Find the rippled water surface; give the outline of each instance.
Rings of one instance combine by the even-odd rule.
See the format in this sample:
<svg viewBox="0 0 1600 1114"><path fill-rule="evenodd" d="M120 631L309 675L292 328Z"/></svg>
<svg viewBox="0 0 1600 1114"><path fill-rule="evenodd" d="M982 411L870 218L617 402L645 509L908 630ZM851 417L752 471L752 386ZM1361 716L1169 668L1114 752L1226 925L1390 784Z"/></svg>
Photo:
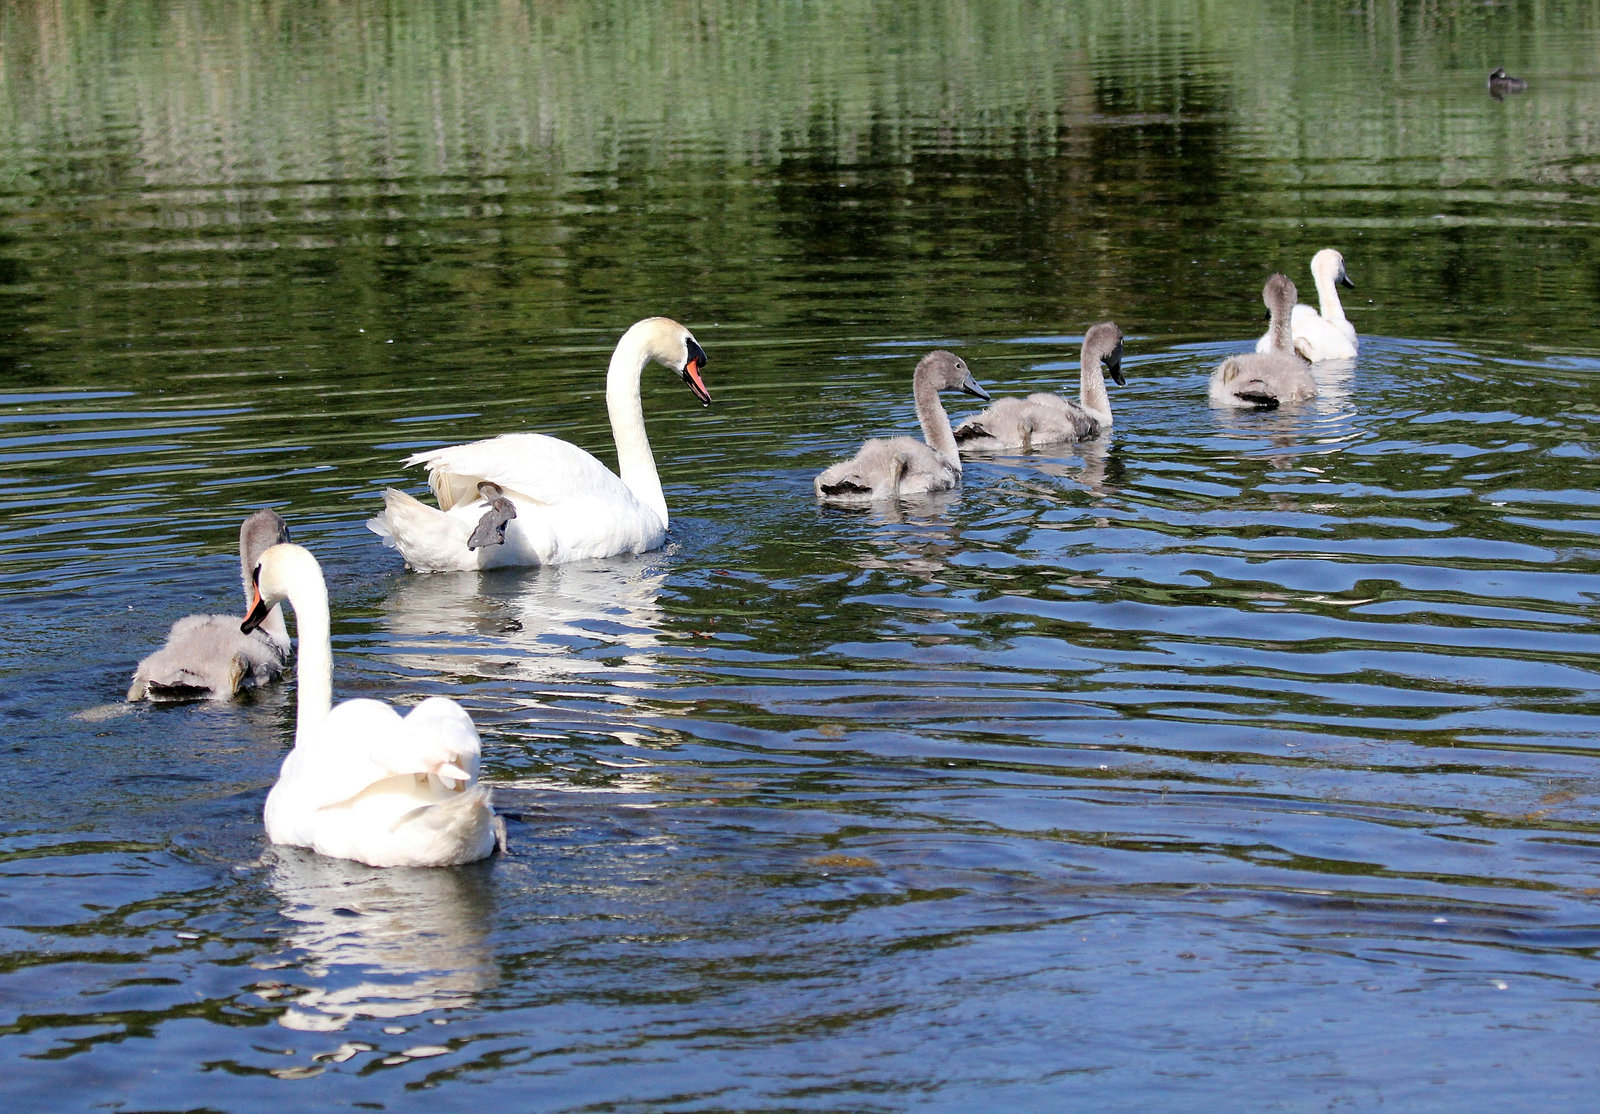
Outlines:
<svg viewBox="0 0 1600 1114"><path fill-rule="evenodd" d="M1599 452L1600 154L1600 20L1590 5L934 4L217 5L13 6L0 10L0 784L0 1079L15 1109L461 1109L471 1102L540 1110L1403 1109L1575 1108L1593 1095L1600 996ZM158 708L121 702L134 663L185 613L239 610L236 526L257 505L278 507L330 577L338 696L456 697L477 720L512 853L462 870L376 871L266 844L259 810L293 734L293 679L243 701ZM386 485L424 490L407 452L508 430L544 430L611 456L601 372L622 329L653 312L684 320L708 351L709 410L659 369L646 373L644 402L674 521L668 547L643 556L519 573L414 575L364 527ZM1113 436L1079 448L970 459L960 492L856 513L818 508L810 477L869 436L915 430L908 375L920 354L951 346L996 396L1074 384L1083 330L1109 316L1129 337ZM1281 268L1312 298L1308 258L1323 245L1345 252L1361 356L1318 368L1321 397L1296 411L1233 414L1207 406L1208 372L1262 332L1260 283ZM1502 63L1530 79L1526 93L1492 99L1483 76Z"/></svg>

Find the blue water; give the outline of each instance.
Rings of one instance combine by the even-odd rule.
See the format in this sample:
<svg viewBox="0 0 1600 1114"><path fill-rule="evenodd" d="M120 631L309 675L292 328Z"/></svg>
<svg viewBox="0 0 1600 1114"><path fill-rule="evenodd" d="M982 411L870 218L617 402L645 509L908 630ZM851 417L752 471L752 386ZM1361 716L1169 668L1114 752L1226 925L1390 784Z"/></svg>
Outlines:
<svg viewBox="0 0 1600 1114"><path fill-rule="evenodd" d="M177 6L132 41L102 13L55 30L7 15L8 179L0 198L0 697L0 1086L12 1109L251 1110L340 1105L363 1109L724 1110L1577 1109L1593 1091L1600 977L1596 383L1592 82L1566 58L1598 35L1586 7L1379 26L1291 3L1229 30L1182 12L1093 5L1076 15L1000 6L991 26L948 4L858 43L860 11L809 9L840 68L794 35L788 8L709 6L696 40L666 5L638 8L645 31L602 3L534 13L468 4L440 31L408 7L229 37L204 6ZM242 611L234 546L241 517L272 504L329 573L337 697L453 695L476 719L511 853L461 870L377 871L267 844L259 811L294 732L294 679L234 703L123 704L131 668L182 614ZM363 526L388 484L423 491L408 452L507 430L540 429L610 455L601 372L620 331L645 312L679 316L708 350L709 410L663 372L646 375L646 413L674 522L667 547L643 556L518 573L414 575ZM1113 435L1077 448L969 459L960 492L855 513L816 506L810 478L870 436L914 431L908 376L927 349L955 347L994 395L1073 387L1083 329L1109 316L1128 334ZM1235 414L1206 404L1209 371L1261 333L1260 281L1283 268L1310 294L1309 254L1332 242L1346 253L1361 356L1319 369L1320 398L1293 411ZM155 95L192 17L223 95L163 130ZM1299 42L1326 37L1327 86L1293 84L1234 44L1276 20ZM1536 81L1520 98L1489 99L1475 55L1501 44ZM1059 127L991 111L1056 89ZM645 94L693 62L702 78L665 103ZM98 44L118 62L84 87L74 76ZM301 75L278 114L263 90L279 69ZM749 78L745 58L815 85ZM491 71L458 87L459 50ZM951 41L989 60L937 65ZM841 89L824 120L805 98ZM621 90L572 83L585 66ZM335 142L391 133L394 149Z"/></svg>

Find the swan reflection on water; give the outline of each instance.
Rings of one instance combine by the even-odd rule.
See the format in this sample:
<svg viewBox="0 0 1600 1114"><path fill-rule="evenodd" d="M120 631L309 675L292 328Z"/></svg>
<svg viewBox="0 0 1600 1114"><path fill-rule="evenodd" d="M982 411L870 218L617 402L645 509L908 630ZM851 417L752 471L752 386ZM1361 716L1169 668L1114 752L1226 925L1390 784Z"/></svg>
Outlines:
<svg viewBox="0 0 1600 1114"><path fill-rule="evenodd" d="M1071 444L1046 447L1030 455L1006 458L1008 463L1023 463L1034 473L1081 486L1095 496L1105 496L1118 490L1118 481L1122 480L1123 464L1110 435Z"/></svg>
<svg viewBox="0 0 1600 1114"><path fill-rule="evenodd" d="M377 869L292 848L275 848L269 878L284 916L296 923L278 965L289 985L271 994L290 1001L278 1024L299 1031L338 1031L359 1019L411 1018L428 1011L469 1006L498 978L487 940L493 911L490 866L483 864L451 869L394 868Z"/></svg>
<svg viewBox="0 0 1600 1114"><path fill-rule="evenodd" d="M408 669L455 674L465 672L557 683L579 676L614 671L619 654L628 665L649 670L663 641L663 614L658 602L667 574L649 555L567 564L525 571L407 575L385 599L392 660ZM608 683L628 687L628 680L608 675ZM601 655L585 655L591 649L601 649Z"/></svg>

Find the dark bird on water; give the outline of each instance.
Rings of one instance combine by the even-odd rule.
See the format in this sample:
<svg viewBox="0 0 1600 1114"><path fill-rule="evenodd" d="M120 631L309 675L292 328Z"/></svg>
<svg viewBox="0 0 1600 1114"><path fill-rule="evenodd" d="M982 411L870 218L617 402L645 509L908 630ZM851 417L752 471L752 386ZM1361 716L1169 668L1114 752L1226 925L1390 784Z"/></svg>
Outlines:
<svg viewBox="0 0 1600 1114"><path fill-rule="evenodd" d="M1504 67L1495 68L1490 74L1488 80L1488 88L1492 96L1496 99L1503 99L1507 93L1518 93L1526 90L1529 84L1523 79L1508 75Z"/></svg>

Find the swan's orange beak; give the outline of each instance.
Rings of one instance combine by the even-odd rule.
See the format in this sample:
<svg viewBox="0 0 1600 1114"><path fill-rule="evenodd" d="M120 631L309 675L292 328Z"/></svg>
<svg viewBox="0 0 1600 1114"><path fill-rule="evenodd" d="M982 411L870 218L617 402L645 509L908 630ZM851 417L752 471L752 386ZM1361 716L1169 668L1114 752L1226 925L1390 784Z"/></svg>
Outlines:
<svg viewBox="0 0 1600 1114"><path fill-rule="evenodd" d="M687 341L688 357L686 365L680 374L684 381L703 405L710 405L711 396L702 379L699 370L708 362L706 354L696 341L689 337Z"/></svg>
<svg viewBox="0 0 1600 1114"><path fill-rule="evenodd" d="M699 373L696 361L692 360L685 367L683 376L691 390L703 405L709 405L711 397Z"/></svg>
<svg viewBox="0 0 1600 1114"><path fill-rule="evenodd" d="M258 584L253 582L251 605L244 619L241 623L241 633L248 634L255 630L265 619L271 610L261 597ZM258 569L256 575L260 574Z"/></svg>

